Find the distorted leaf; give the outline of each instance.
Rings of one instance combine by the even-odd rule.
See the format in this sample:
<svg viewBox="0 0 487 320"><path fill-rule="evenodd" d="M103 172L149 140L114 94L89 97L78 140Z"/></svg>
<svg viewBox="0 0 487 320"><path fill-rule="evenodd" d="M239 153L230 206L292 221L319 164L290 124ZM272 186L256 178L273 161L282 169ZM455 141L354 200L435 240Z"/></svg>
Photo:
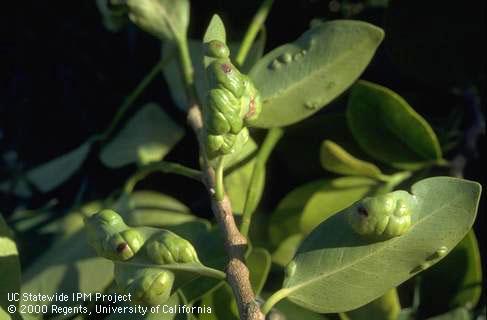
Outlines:
<svg viewBox="0 0 487 320"><path fill-rule="evenodd" d="M287 297L295 303L317 312L342 312L357 308L377 298L393 287L397 286L419 272L432 266L456 246L469 231L474 221L477 211L481 188L478 183L449 177L435 177L422 180L411 187L414 200L410 209L413 215L410 229L403 235L384 241L373 241L358 234L349 225L346 209L321 223L302 243L296 255L287 267L286 275L280 297Z"/></svg>
<svg viewBox="0 0 487 320"><path fill-rule="evenodd" d="M369 192L377 185L374 180L362 177L342 177L342 178L318 180L301 186L294 190L283 198L271 216L269 229L271 242L275 245L279 244L290 235L298 233L306 234L322 221L355 202L359 200Z"/></svg>
<svg viewBox="0 0 487 320"><path fill-rule="evenodd" d="M223 42L221 43L226 43L226 33L224 24L220 17L215 13L212 17L203 37L203 43L207 43L213 40L217 40ZM205 68L215 59L207 56L204 56L203 60L203 64Z"/></svg>
<svg viewBox="0 0 487 320"><path fill-rule="evenodd" d="M23 273L22 291L29 293L53 294L59 292L67 294L78 293L102 292L113 280L113 265L111 261L97 256L92 248L88 245L81 219L98 211L99 203L94 205L87 205L67 216L63 223L70 223L70 231L61 235L56 241L53 246L49 248L32 264ZM188 208L174 198L159 193L147 191L137 191L127 198L124 197L113 205L132 226L154 226L166 228L188 239L194 243L201 243L201 247L196 246L201 253L200 257L205 263L213 252L204 246L201 240L209 231L209 223L191 214ZM74 305L75 301L64 302L66 306ZM27 301L26 304L37 304L46 302L37 302ZM219 250L213 250L216 255ZM210 242L215 245L216 241ZM60 255L59 251L65 253Z"/></svg>

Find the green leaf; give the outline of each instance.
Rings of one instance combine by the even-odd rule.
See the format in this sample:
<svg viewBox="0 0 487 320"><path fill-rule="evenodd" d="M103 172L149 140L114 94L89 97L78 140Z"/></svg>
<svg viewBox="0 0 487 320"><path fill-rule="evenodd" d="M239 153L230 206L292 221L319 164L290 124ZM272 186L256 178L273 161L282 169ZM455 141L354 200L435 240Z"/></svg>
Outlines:
<svg viewBox="0 0 487 320"><path fill-rule="evenodd" d="M159 306L159 312L150 312L150 306L147 313L143 316L139 313L131 313L127 312L119 313L113 313L105 319L108 320L172 320L176 319L177 313L173 312L167 312L171 309L168 308L177 308L182 303L180 297L180 293L175 291L171 296L167 302ZM121 307L134 307L134 305L127 303L121 303ZM163 312L164 309L166 312Z"/></svg>
<svg viewBox="0 0 487 320"><path fill-rule="evenodd" d="M300 226L303 234L307 234L319 224L334 214L347 207L351 204L359 200L369 193L376 185L375 181L367 178L359 177L344 177L330 180L329 180L310 198L303 210L300 221Z"/></svg>
<svg viewBox="0 0 487 320"><path fill-rule="evenodd" d="M324 140L320 149L320 158L323 168L332 172L347 175L351 175L364 176L372 178L379 179L383 177L382 173L378 167L369 162L361 160L353 156L340 146L331 140Z"/></svg>
<svg viewBox="0 0 487 320"><path fill-rule="evenodd" d="M251 177L249 186L247 191L245 204L242 221L240 228L240 230L244 236L248 236L253 215L259 204L264 190L266 177L266 164L273 150L284 134L284 130L281 128L271 128L268 132L257 154Z"/></svg>
<svg viewBox="0 0 487 320"><path fill-rule="evenodd" d="M335 215L319 225L303 242L293 260L288 266L283 288L275 294L274 300L287 297L297 304L317 312L342 312L357 308L377 298L393 287L397 286L420 271L428 268L437 262L454 247L469 231L475 219L481 190L481 186L477 183L460 179L445 177L436 177L422 180L411 187L415 202L411 211L413 215L410 230L403 235L384 241L373 241L355 233L348 222L346 209Z"/></svg>
<svg viewBox="0 0 487 320"><path fill-rule="evenodd" d="M482 288L482 270L480 254L477 240L472 229L459 244L455 247L451 253L440 262L421 276L421 302L420 309L429 314L439 314L458 307L464 307L471 309L475 307L480 299Z"/></svg>
<svg viewBox="0 0 487 320"><path fill-rule="evenodd" d="M304 236L299 233L298 234L294 234L289 237L283 241L279 245L277 249L273 252L272 257L272 262L284 268L293 258Z"/></svg>
<svg viewBox="0 0 487 320"><path fill-rule="evenodd" d="M274 308L267 316L270 319L274 319L272 314L277 314L276 319L287 319L292 320L296 319L309 320L321 320L332 319L324 315L313 312L299 306L286 299L279 302ZM271 295L268 293L264 293L265 298Z"/></svg>
<svg viewBox="0 0 487 320"><path fill-rule="evenodd" d="M251 180L253 169L255 165L255 155L257 150L257 146L253 139L249 138L249 141L244 145L242 150L224 157L224 166L229 169L224 177L224 183L226 192L230 199L234 213L238 215L242 214L244 209L247 193Z"/></svg>
<svg viewBox="0 0 487 320"><path fill-rule="evenodd" d="M146 191L137 191L129 195L123 194L112 207L117 212L119 212L126 221L128 225L135 226L165 227L178 225L182 223L198 220L204 221L203 219L199 219L190 212L189 208L176 199L167 195L158 192L145 190Z"/></svg>
<svg viewBox="0 0 487 320"><path fill-rule="evenodd" d="M9 305L18 306L18 302L11 302L7 300L7 294L18 293L20 292L20 265L16 243L13 238L13 234L8 227L1 214L0 215L0 264L1 268L0 281L0 319L10 319L8 308Z"/></svg>
<svg viewBox="0 0 487 320"><path fill-rule="evenodd" d="M180 63L178 59L171 59L169 63L164 67L163 72L167 84L173 101L180 110L186 111L189 105L186 90L181 72ZM205 70L203 63L203 57L204 55L202 42L198 40L190 39L188 42L189 51L193 66L194 83L196 88L197 95L200 101L204 101L205 96L208 89ZM164 59L174 52L176 49L174 43L164 43L162 50L162 59Z"/></svg>
<svg viewBox="0 0 487 320"><path fill-rule="evenodd" d="M186 37L187 30L189 23L190 5L188 0L180 0L176 1L170 0L128 0L125 2L128 8L130 20L140 28L145 31L157 37L162 40L171 40L180 41Z"/></svg>
<svg viewBox="0 0 487 320"><path fill-rule="evenodd" d="M218 40L226 44L226 33L224 24L220 17L216 14L214 14L211 19L209 24L203 37L203 43L209 42L213 40ZM210 57L205 56L203 60L203 64L205 68L215 59Z"/></svg>
<svg viewBox="0 0 487 320"><path fill-rule="evenodd" d="M396 168L407 169L417 169L438 162L442 156L440 147L437 137L428 123L410 107L408 103L396 93L382 86L365 81L360 81L352 88L349 100L347 114L348 123L355 138L364 151L374 158Z"/></svg>
<svg viewBox="0 0 487 320"><path fill-rule="evenodd" d="M217 319L234 320L239 320L238 313L238 308L231 287L225 283L213 292L204 296L200 305L211 308L212 312L210 315L210 313L200 314L199 320L213 320Z"/></svg>
<svg viewBox="0 0 487 320"><path fill-rule="evenodd" d="M249 269L250 275L250 281L254 292L257 297L263 288L270 270L271 264L271 256L267 250L263 248L253 248L251 252L246 259L246 263Z"/></svg>
<svg viewBox="0 0 487 320"><path fill-rule="evenodd" d="M108 260L96 256L94 250L88 245L83 227L82 218L99 211L99 203L95 202L84 206L79 210L67 215L62 223L69 224L69 231L59 236L52 247L48 248L37 260L24 271L23 276L22 292L49 294L60 292L68 294L80 292L84 293L101 292L113 281L113 264ZM194 243L201 240L204 235L209 233L209 224L204 219L199 219L190 213L188 208L175 199L160 193L145 191L136 191L128 198L124 197L113 205L116 209L120 209L122 216L134 226L149 226L164 227L179 234ZM207 262L208 249L204 250L197 245L197 249L203 253L199 256L203 262ZM74 305L74 301L68 301L65 305ZM37 304L30 301L25 304ZM221 251L215 250L216 254ZM175 224L178 220L180 224Z"/></svg>
<svg viewBox="0 0 487 320"><path fill-rule="evenodd" d="M377 184L374 180L362 177L344 177L330 180L326 179L314 181L299 187L284 197L278 205L276 209L271 215L269 231L271 240L274 245L278 245L285 239L294 234L299 233L306 234L312 230L318 224L340 210L347 207L367 194Z"/></svg>
<svg viewBox="0 0 487 320"><path fill-rule="evenodd" d="M161 160L184 135L184 130L177 124L155 103L149 103L141 108L141 110L131 118L113 140L103 147L100 156L102 163L111 168L118 168L136 162L144 164Z"/></svg>
<svg viewBox="0 0 487 320"><path fill-rule="evenodd" d="M434 317L429 318L426 320L471 320L472 318L469 313L467 309L463 308L458 308L456 309L448 312Z"/></svg>
<svg viewBox="0 0 487 320"><path fill-rule="evenodd" d="M208 232L198 235L194 241L192 237L187 237L194 245L201 262L207 266L215 269L224 270L227 260L226 252L223 246L223 240L221 232L218 228L214 227ZM223 282L219 280L211 278L199 278L183 286L181 290L183 292L189 303L193 303L199 299L204 295L220 286Z"/></svg>
<svg viewBox="0 0 487 320"><path fill-rule="evenodd" d="M261 93L264 105L262 113L253 125L260 127L269 127L284 126L297 122L310 116L329 103L347 89L358 78L370 61L375 51L382 40L384 35L381 29L365 22L348 20L337 20L324 23L318 27L310 29L294 42L279 47L264 56L251 70L250 76Z"/></svg>
<svg viewBox="0 0 487 320"><path fill-rule="evenodd" d="M399 300L397 290L394 288L388 291L382 296L375 300L357 309L350 311L346 314L350 320L374 319L375 320L397 320L401 310L401 306Z"/></svg>
<svg viewBox="0 0 487 320"><path fill-rule="evenodd" d="M86 142L75 149L57 158L28 171L25 175L25 178L40 191L45 193L53 190L72 176L81 166L88 154L91 146L91 142ZM31 196L31 191L27 183L21 180L12 185L13 182L4 182L0 184L0 191L8 192L13 186L13 192L17 195L23 197L27 197Z"/></svg>
<svg viewBox="0 0 487 320"><path fill-rule="evenodd" d="M23 272L22 279L22 292L26 293L51 295L60 292L70 295L74 293L90 293L103 292L106 287L112 282L113 276L113 267L110 261L100 257L96 257L93 250L88 246L84 232L78 231L72 235L56 241L53 246L45 250L45 253L40 257ZM51 305L53 301L28 301L22 300L23 305ZM72 306L77 303L70 299L65 302L56 302L56 304L63 306Z"/></svg>

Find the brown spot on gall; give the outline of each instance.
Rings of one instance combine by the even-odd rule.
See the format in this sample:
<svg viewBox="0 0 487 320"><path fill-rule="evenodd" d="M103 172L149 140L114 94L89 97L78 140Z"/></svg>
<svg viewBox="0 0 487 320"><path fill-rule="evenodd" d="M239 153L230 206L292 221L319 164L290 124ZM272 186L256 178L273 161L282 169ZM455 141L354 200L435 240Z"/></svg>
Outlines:
<svg viewBox="0 0 487 320"><path fill-rule="evenodd" d="M254 97L252 97L249 103L249 110L245 116L247 118L252 117L254 115L255 111L255 102Z"/></svg>
<svg viewBox="0 0 487 320"><path fill-rule="evenodd" d="M221 66L223 72L225 73L229 73L233 70L232 69L231 65L227 64L228 63L223 63Z"/></svg>
<svg viewBox="0 0 487 320"><path fill-rule="evenodd" d="M368 213L366 209L363 207L359 207L357 210L359 214L365 217L368 217Z"/></svg>
<svg viewBox="0 0 487 320"><path fill-rule="evenodd" d="M117 247L116 249L118 253L120 253L124 251L128 246L128 244L124 242L122 243L120 243Z"/></svg>

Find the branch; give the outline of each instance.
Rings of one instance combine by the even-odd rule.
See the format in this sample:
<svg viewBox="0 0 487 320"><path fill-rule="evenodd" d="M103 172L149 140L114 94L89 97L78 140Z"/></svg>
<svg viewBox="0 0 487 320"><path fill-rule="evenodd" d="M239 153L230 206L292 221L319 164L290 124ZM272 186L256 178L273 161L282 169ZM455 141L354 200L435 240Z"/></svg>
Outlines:
<svg viewBox="0 0 487 320"><path fill-rule="evenodd" d="M247 245L247 240L239 231L235 222L232 211L231 204L227 195L223 195L223 199L219 202L215 196L215 171L209 164L204 145L204 140L203 123L201 111L198 105L193 103L188 112L188 123L192 128L196 135L199 143L203 181L209 191L211 198L212 209L216 219L223 233L224 239L224 244L229 260L226 269L227 280L231 287L237 302L241 320L264 320L264 316L260 310L258 305L255 301L255 296L251 286L249 275L249 271L244 261L244 255Z"/></svg>

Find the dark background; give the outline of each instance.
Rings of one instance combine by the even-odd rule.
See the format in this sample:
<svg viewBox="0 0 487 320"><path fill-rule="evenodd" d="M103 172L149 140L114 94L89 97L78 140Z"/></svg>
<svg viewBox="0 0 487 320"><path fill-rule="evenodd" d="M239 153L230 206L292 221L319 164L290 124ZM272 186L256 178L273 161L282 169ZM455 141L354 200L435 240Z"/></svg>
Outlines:
<svg viewBox="0 0 487 320"><path fill-rule="evenodd" d="M77 147L91 135L102 131L108 126L119 105L158 60L160 55L160 42L131 25L118 33L111 33L104 28L94 1L27 1L2 3L0 26L0 180L6 179L16 170L25 170ZM446 1L392 0L388 9L368 6L362 1L328 1L310 0L276 1L266 23L268 36L266 51L296 38L307 29L311 18L351 18L369 21L386 29L386 38L362 78L384 85L404 96L418 112L427 118L437 131L441 131L449 115L462 114L461 130L465 131L480 121L471 111L479 107L485 115L484 104L476 106L471 97L485 102L485 6L483 1ZM0 209L6 217L18 206L35 208L56 197L61 207L68 207L78 192L81 181L89 186L85 199L105 196L120 185L135 168L109 170L99 163L94 149L82 171L54 191L26 200L0 195ZM200 38L213 13L219 13L226 24L230 39L237 40L241 38L260 1L194 0L191 9L190 37ZM209 216L205 191L199 186L187 185L185 180L172 176L164 185L157 184L157 176L150 184L183 200L196 212ZM464 173L465 178L478 181L484 185L485 136L480 136L475 148L469 148L461 138L457 146L446 154L447 160L464 153L468 160ZM266 191L271 195L263 205L270 210L284 194L312 177L282 176L282 169L286 167L285 157L274 157L269 180L273 188ZM139 104L150 101L158 101L171 116L184 125L185 116L172 103L163 78L159 76L138 100ZM191 134L187 135L168 157L196 167L195 143ZM476 226L481 248L485 252L484 218L485 201L482 201ZM465 89L474 87L479 95L465 96ZM338 99L335 105L339 109L346 99Z"/></svg>

